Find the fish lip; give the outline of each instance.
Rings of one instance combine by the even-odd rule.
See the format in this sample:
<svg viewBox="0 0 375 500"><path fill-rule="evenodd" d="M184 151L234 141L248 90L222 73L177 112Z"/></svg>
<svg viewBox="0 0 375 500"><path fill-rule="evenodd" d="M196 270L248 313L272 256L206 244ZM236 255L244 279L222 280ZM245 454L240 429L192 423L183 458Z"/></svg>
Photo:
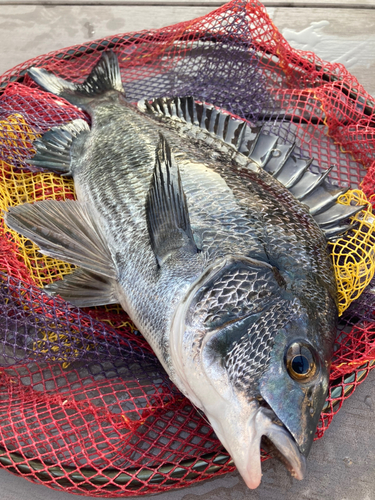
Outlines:
<svg viewBox="0 0 375 500"><path fill-rule="evenodd" d="M254 438L250 440L246 464L236 463L235 458L234 461L241 475L247 486L251 489L255 489L260 485L262 477L262 472L260 448L261 444L265 442L272 443L272 455L279 459L286 467L294 478L299 480L303 480L306 469L306 459L299 450L296 441L286 427L280 423L272 410L262 406L257 411L254 421L255 426L257 429Z"/></svg>
<svg viewBox="0 0 375 500"><path fill-rule="evenodd" d="M272 419L272 423L268 426L266 431L263 435L263 443L268 444L269 451L272 456L280 460L295 479L303 480L306 472L306 457L302 454L296 441L290 432L280 421L272 409L262 407L262 411L267 414L268 418Z"/></svg>

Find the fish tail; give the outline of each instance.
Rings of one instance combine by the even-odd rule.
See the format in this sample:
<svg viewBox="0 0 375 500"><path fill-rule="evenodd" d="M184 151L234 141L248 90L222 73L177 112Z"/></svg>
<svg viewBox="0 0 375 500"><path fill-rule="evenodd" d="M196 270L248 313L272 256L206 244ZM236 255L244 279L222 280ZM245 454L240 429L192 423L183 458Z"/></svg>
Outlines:
<svg viewBox="0 0 375 500"><path fill-rule="evenodd" d="M107 51L102 53L100 60L83 83L76 83L65 80L42 68L31 67L28 71L29 76L45 90L55 94L64 98L71 103L83 108L94 98L100 96L109 91L116 91L124 93L118 59L115 53L111 51Z"/></svg>
<svg viewBox="0 0 375 500"><path fill-rule="evenodd" d="M102 53L99 61L83 83L76 83L65 80L42 68L31 68L28 72L32 79L44 89L64 98L71 103L90 112L93 101L108 92L114 91L124 93L117 56L111 50ZM71 148L79 137L82 145L85 136L90 132L90 126L83 120L79 119L58 127L53 128L44 134L40 140L33 141L36 154L29 161L31 169L52 171L64 175L72 175L71 166Z"/></svg>

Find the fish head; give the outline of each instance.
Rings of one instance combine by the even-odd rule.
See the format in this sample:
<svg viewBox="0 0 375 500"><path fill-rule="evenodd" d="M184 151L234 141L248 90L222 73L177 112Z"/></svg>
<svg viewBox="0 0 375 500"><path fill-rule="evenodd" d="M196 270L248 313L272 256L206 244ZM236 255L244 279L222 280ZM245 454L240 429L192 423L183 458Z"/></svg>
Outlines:
<svg viewBox="0 0 375 500"><path fill-rule="evenodd" d="M305 468L305 459L310 449L328 390L329 368L336 311L335 303L326 290L318 288L322 301L317 304L298 298L288 287L279 272L269 264L242 257L230 257L217 264L196 283L179 314L180 344L172 336L178 384L194 404L203 410L218 437L231 456L242 477L250 488L257 488L261 479L261 447L269 450L280 459L297 479L303 479ZM324 302L327 315L319 307Z"/></svg>

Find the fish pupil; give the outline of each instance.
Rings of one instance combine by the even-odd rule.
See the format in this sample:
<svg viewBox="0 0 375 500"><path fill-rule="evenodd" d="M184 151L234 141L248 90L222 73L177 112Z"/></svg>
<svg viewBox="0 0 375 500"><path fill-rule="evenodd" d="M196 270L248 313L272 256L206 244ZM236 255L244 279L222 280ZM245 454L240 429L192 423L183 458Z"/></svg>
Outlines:
<svg viewBox="0 0 375 500"><path fill-rule="evenodd" d="M300 375L306 374L309 370L309 362L307 358L303 355L298 355L293 358L291 365L292 369L295 373L296 373Z"/></svg>

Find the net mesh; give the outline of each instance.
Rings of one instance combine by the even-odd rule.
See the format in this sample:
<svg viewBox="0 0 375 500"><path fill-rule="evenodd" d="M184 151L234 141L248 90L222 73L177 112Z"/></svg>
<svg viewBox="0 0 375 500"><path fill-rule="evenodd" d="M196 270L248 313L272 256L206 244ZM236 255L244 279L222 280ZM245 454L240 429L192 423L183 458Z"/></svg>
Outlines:
<svg viewBox="0 0 375 500"><path fill-rule="evenodd" d="M350 220L354 227L349 231L345 235L329 245L335 273L338 291L338 296L339 316L343 313L353 301L357 299L370 282L374 275L375 267L375 220L372 213L372 206L363 192L357 189L348 191L345 195L340 196L338 202L344 205L361 206L365 208Z"/></svg>
<svg viewBox="0 0 375 500"><path fill-rule="evenodd" d="M353 229L330 246L339 288L340 317L331 372L329 394L319 422L316 438L321 437L344 401L366 377L375 362L374 281L374 220L372 214L375 172L374 102L357 81L341 64L322 61L315 54L292 49L277 30L259 2L234 0L202 18L158 30L118 35L44 55L6 72L0 79L0 208L45 199L74 199L74 186L69 179L29 170L28 160L33 154L33 141L52 127L79 118L89 121L89 117L62 99L40 90L25 72L31 66L40 66L72 81L83 82L103 50L111 48L118 56L127 97L131 103L145 97L192 95L198 99L222 107L279 136L288 144L295 143L298 155L315 158L311 167L315 172L334 166L330 177L342 185L349 184L353 189L342 198L341 203L366 205L366 209L356 216ZM116 306L79 309L45 294L41 287L71 272L74 266L41 255L31 242L8 229L1 219L0 231L0 465L12 472L53 488L97 497L117 497L155 493L191 484L234 469L231 460L204 419L171 383L149 347L123 310Z"/></svg>

